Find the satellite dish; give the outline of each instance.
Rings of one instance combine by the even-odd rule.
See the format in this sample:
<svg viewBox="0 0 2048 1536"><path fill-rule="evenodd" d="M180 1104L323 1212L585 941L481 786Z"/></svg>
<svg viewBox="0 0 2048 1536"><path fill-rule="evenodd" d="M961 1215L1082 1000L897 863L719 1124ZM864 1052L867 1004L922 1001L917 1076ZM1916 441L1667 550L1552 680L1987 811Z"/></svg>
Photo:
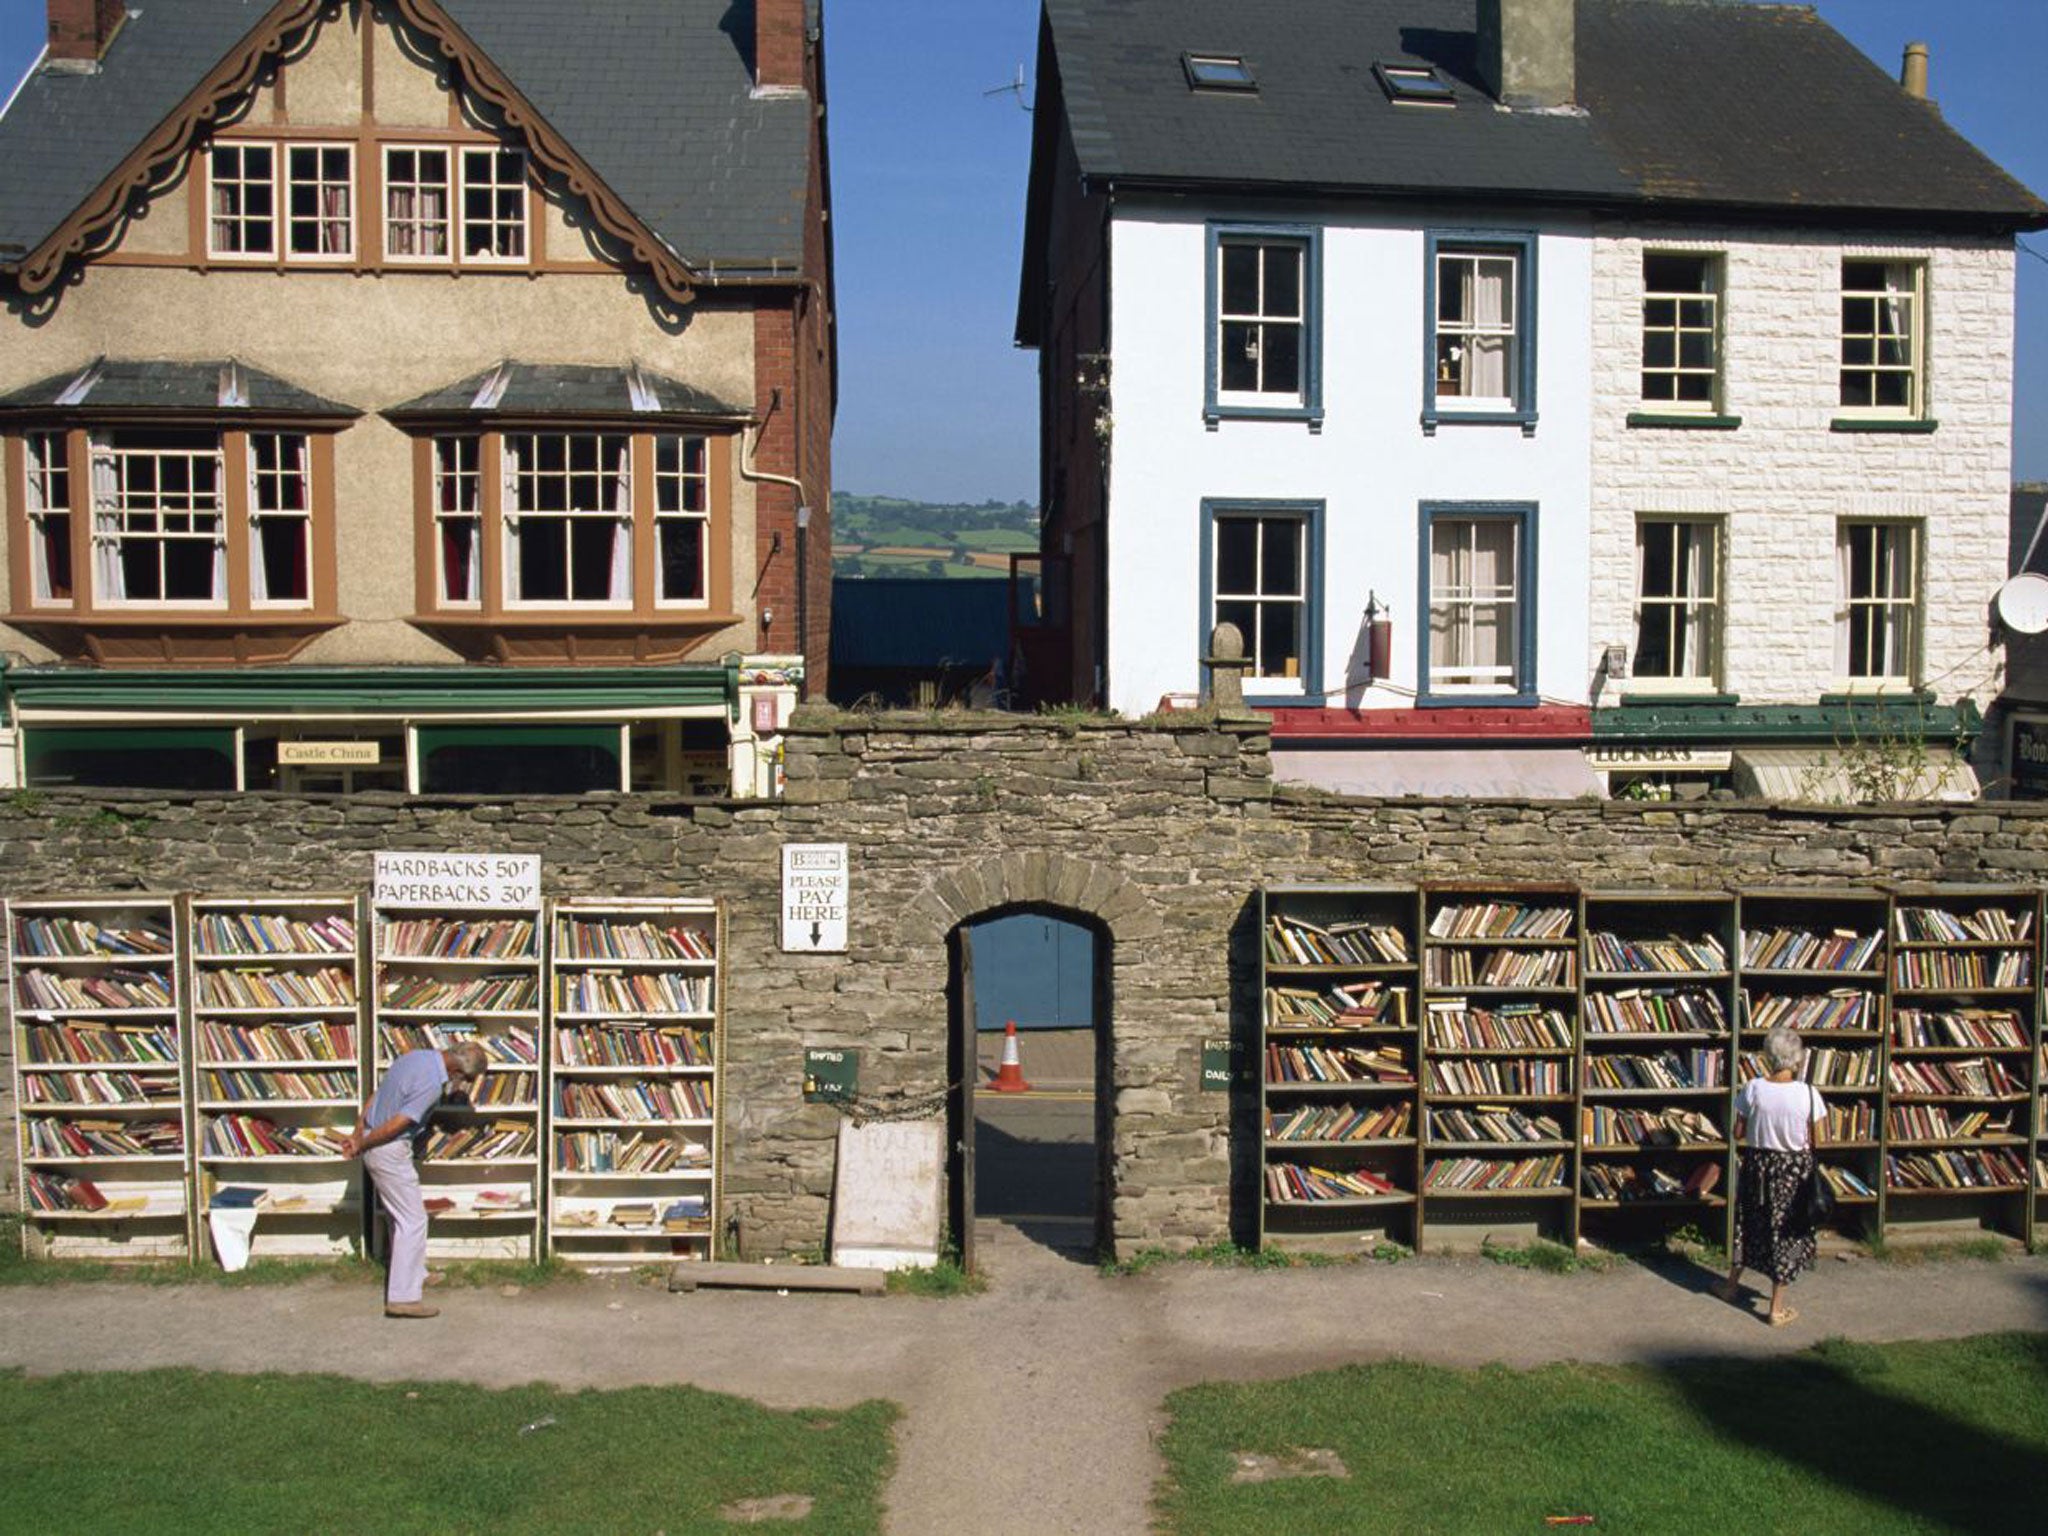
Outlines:
<svg viewBox="0 0 2048 1536"><path fill-rule="evenodd" d="M2048 629L2048 576L2024 571L2005 582L1996 595L1995 608L1998 618L2009 630L2022 635L2036 635Z"/></svg>

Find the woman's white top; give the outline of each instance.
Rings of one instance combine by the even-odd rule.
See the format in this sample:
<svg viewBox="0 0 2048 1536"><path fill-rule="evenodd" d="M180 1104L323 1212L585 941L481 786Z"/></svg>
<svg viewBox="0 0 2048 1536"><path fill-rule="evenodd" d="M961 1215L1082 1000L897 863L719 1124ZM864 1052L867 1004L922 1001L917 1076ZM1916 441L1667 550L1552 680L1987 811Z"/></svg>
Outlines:
<svg viewBox="0 0 2048 1536"><path fill-rule="evenodd" d="M1780 1083L1762 1077L1751 1080L1737 1093L1736 1112L1746 1125L1745 1141L1752 1147L1782 1151L1802 1150L1811 1145L1810 1126L1825 1120L1825 1106L1819 1094L1810 1085L1799 1081Z"/></svg>

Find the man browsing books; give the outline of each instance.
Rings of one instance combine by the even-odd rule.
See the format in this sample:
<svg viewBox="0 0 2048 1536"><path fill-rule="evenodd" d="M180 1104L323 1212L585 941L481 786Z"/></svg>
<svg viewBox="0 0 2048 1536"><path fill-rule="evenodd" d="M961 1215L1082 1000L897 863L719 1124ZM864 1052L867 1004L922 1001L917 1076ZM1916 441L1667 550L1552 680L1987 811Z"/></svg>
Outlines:
<svg viewBox="0 0 2048 1536"><path fill-rule="evenodd" d="M421 1301L427 1278L426 1253L427 1217L413 1155L426 1134L433 1112L450 1089L461 1090L482 1077L489 1063L485 1051L475 1041L466 1041L446 1050L423 1049L406 1052L393 1061L355 1128L342 1144L344 1156L360 1156L392 1224L385 1316L395 1318L432 1318L439 1310Z"/></svg>

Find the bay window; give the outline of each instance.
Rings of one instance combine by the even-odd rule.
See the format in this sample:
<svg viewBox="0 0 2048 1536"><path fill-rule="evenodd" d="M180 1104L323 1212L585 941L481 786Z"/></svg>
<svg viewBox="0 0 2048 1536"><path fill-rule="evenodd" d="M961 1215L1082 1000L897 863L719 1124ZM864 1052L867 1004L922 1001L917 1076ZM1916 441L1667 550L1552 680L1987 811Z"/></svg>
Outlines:
<svg viewBox="0 0 2048 1536"><path fill-rule="evenodd" d="M94 435L91 441L91 503L94 590L99 605L109 607L148 604L223 605L226 600L226 542L220 436L209 431L129 429Z"/></svg>
<svg viewBox="0 0 2048 1536"><path fill-rule="evenodd" d="M624 434L514 433L505 438L507 555L505 596L508 606L547 604L629 606L632 600L632 480L628 438Z"/></svg>
<svg viewBox="0 0 2048 1536"><path fill-rule="evenodd" d="M26 510L32 601L39 605L69 601L73 597L71 482L66 437L62 432L34 432L24 437Z"/></svg>

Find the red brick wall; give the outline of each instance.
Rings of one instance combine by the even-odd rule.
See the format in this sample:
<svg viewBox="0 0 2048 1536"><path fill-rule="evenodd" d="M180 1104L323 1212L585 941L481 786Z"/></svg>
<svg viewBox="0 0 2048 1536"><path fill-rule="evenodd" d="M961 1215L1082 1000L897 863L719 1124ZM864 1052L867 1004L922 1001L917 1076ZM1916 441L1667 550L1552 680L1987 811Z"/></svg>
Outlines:
<svg viewBox="0 0 2048 1536"><path fill-rule="evenodd" d="M54 59L95 60L103 53L106 41L126 14L124 0L48 0L48 55Z"/></svg>
<svg viewBox="0 0 2048 1536"><path fill-rule="evenodd" d="M805 0L755 0L755 41L756 85L764 87L799 87L805 83Z"/></svg>

